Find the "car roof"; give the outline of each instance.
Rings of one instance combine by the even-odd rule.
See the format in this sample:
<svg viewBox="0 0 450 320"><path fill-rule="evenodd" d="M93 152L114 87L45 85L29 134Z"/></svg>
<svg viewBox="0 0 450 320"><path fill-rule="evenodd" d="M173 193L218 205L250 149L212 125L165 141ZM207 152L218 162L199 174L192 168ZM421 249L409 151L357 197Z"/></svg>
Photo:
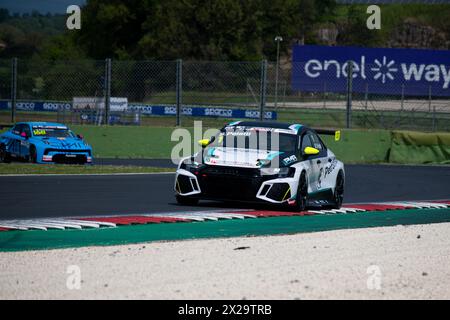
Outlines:
<svg viewBox="0 0 450 320"><path fill-rule="evenodd" d="M52 122L19 122L15 124L27 124L31 126L51 126L64 127L68 127L65 124Z"/></svg>
<svg viewBox="0 0 450 320"><path fill-rule="evenodd" d="M273 121L237 121L231 123L227 125L227 127L234 126L253 127L268 128L281 129L294 131L298 133L302 128L306 128L304 125L296 123L275 122Z"/></svg>

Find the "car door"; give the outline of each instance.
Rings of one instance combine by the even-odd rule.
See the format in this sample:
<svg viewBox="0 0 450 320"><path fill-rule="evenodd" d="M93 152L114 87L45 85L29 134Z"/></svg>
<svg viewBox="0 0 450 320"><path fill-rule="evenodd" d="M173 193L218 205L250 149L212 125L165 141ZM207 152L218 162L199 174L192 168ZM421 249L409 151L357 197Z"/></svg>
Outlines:
<svg viewBox="0 0 450 320"><path fill-rule="evenodd" d="M21 133L25 133L26 137L27 138L20 136L20 155L21 157L25 157L29 156L29 152L30 146L29 138L31 138L31 130L29 125L27 124L22 124Z"/></svg>
<svg viewBox="0 0 450 320"><path fill-rule="evenodd" d="M20 153L20 133L22 129L22 124L16 124L11 130L11 139L9 148L9 152L14 156L18 156Z"/></svg>
<svg viewBox="0 0 450 320"><path fill-rule="evenodd" d="M302 151L307 147L314 147L314 141L312 137L312 131L306 131L302 136L301 141L301 145L302 159L306 162L307 166L308 184L308 193L315 193L318 191L320 184L319 180L321 175L322 162L320 159L320 155L305 155Z"/></svg>
<svg viewBox="0 0 450 320"><path fill-rule="evenodd" d="M322 140L319 138L324 150L323 157L321 157L323 168L323 170L321 180L321 184L322 190L328 190L330 193L332 188L333 190L336 184L336 179L335 170L337 163L337 161L334 156L329 156L329 151L326 147ZM329 194L330 197L333 194Z"/></svg>
<svg viewBox="0 0 450 320"><path fill-rule="evenodd" d="M319 150L319 154L313 159L315 167L318 172L317 179L317 192L320 192L326 190L328 186L325 182L325 176L324 171L327 164L327 151L325 146L321 140L315 132L309 131L309 137L314 148Z"/></svg>

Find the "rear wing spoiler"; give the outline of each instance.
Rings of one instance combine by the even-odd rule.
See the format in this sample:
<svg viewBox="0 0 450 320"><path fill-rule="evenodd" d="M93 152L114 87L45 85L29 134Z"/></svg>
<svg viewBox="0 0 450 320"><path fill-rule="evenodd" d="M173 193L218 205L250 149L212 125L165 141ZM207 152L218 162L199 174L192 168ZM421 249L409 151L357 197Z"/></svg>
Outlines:
<svg viewBox="0 0 450 320"><path fill-rule="evenodd" d="M322 135L333 135L335 137L335 141L339 141L341 137L341 131L339 130L335 130L321 129L317 129L313 128L313 129L317 134Z"/></svg>

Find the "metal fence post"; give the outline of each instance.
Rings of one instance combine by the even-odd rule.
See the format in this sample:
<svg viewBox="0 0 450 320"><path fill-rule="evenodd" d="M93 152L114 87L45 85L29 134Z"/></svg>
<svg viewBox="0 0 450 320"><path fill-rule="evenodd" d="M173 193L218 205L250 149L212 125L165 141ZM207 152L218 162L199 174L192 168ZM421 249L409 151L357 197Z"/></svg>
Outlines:
<svg viewBox="0 0 450 320"><path fill-rule="evenodd" d="M286 91L287 83L288 82L284 81L283 97L283 107L287 106L286 105Z"/></svg>
<svg viewBox="0 0 450 320"><path fill-rule="evenodd" d="M262 121L264 120L264 113L266 100L266 96L267 76L267 60L263 60L261 64L261 76L260 97L260 105L259 116L259 120Z"/></svg>
<svg viewBox="0 0 450 320"><path fill-rule="evenodd" d="M429 86L429 91L428 89L429 93L428 96L428 100L429 112L431 112L432 96L431 86Z"/></svg>
<svg viewBox="0 0 450 320"><path fill-rule="evenodd" d="M351 126L351 118L352 98L352 93L353 65L353 61L348 61L347 64L347 96L346 117L346 128L350 128Z"/></svg>
<svg viewBox="0 0 450 320"><path fill-rule="evenodd" d="M432 125L432 130L434 133L437 129L437 125L436 124L437 120L436 115L436 107L434 104L433 108L433 112Z"/></svg>
<svg viewBox="0 0 450 320"><path fill-rule="evenodd" d="M109 125L110 106L111 88L111 59L106 59L105 62L105 125Z"/></svg>
<svg viewBox="0 0 450 320"><path fill-rule="evenodd" d="M397 122L396 126L398 127L400 124L402 116L403 118L404 102L404 96L405 86L403 83L401 86L401 107L397 117Z"/></svg>
<svg viewBox="0 0 450 320"><path fill-rule="evenodd" d="M11 116L11 123L15 123L16 111L17 90L17 58L13 58L12 60L11 69Z"/></svg>
<svg viewBox="0 0 450 320"><path fill-rule="evenodd" d="M431 86L428 86L428 112L431 112Z"/></svg>
<svg viewBox="0 0 450 320"><path fill-rule="evenodd" d="M367 113L368 107L368 101L369 97L368 90L368 83L366 83L365 88L365 97L364 95L365 103L365 110ZM367 117L367 114L366 115Z"/></svg>
<svg viewBox="0 0 450 320"><path fill-rule="evenodd" d="M401 111L405 110L404 109L404 96L405 86L403 83L401 87L402 88L401 93Z"/></svg>
<svg viewBox="0 0 450 320"><path fill-rule="evenodd" d="M180 120L180 116L182 104L182 59L178 59L176 62L176 126L180 126L181 122Z"/></svg>

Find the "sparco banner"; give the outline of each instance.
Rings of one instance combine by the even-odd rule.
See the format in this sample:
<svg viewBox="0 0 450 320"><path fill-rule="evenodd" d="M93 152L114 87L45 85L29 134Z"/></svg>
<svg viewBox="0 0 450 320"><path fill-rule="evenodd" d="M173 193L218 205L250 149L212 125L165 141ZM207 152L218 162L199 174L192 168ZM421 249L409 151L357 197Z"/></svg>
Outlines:
<svg viewBox="0 0 450 320"><path fill-rule="evenodd" d="M419 96L450 96L450 51L440 50L396 49L349 47L336 47L309 45L294 46L293 55L293 63L292 86L293 90L310 91L345 92L346 88L347 66L349 61L353 61L353 91L383 94L401 94Z"/></svg>
<svg viewBox="0 0 450 320"><path fill-rule="evenodd" d="M17 110L24 111L60 111L64 110L81 112L87 109L94 109L99 106L102 108L104 107L103 101L95 98L74 98L72 103L77 104L73 109L71 102L57 102L35 101L21 101L16 103ZM183 106L180 113L185 116L224 118L229 118L231 119L238 118L259 119L259 111L254 109L241 109L221 107L199 106ZM176 107L168 105L130 104L127 102L127 98L112 98L111 103L111 111L130 111L139 112L145 115L164 116L172 116L176 115ZM266 111L264 114L264 119L269 120L277 120L277 111ZM7 110L11 108L11 101L4 100L0 100L0 110Z"/></svg>

